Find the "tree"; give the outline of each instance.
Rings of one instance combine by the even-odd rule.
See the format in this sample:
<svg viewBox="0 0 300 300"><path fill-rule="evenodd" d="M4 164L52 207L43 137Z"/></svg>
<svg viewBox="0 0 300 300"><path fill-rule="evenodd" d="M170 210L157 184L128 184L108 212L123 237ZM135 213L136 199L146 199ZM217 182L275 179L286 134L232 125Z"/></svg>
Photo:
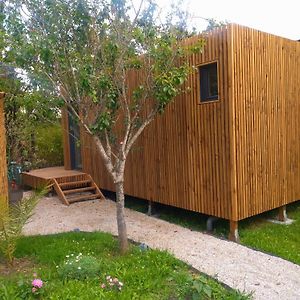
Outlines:
<svg viewBox="0 0 300 300"><path fill-rule="evenodd" d="M204 32L208 32L216 28L222 27L227 25L229 23L226 21L218 21L213 18L209 18L205 20L208 22L206 29L205 28Z"/></svg>
<svg viewBox="0 0 300 300"><path fill-rule="evenodd" d="M35 166L38 159L35 155L36 150L35 143L35 136L38 128L47 123L58 123L59 112L56 108L49 109L50 106L55 107L56 98L50 95L45 95L40 89L39 91L34 88L35 84L34 78L27 76L27 80L22 80L22 71L14 68L11 64L16 59L14 48L11 47L11 42L9 34L6 30L7 21L4 2L0 2L0 51L1 55L0 68L0 91L6 93L4 110L5 116L5 123L7 139L7 149L8 161L15 161L22 163L29 161Z"/></svg>
<svg viewBox="0 0 300 300"><path fill-rule="evenodd" d="M108 171L114 182L116 191L116 206L119 242L121 252L126 252L128 246L126 225L124 215L124 172L127 157L133 145L142 132L157 115L164 112L166 106L182 91L181 87L188 75L190 68L183 59L193 51L199 51L203 44L202 39L194 46L185 46L182 40L187 34L186 29L172 24L171 20L165 24L158 24L159 17L154 2L141 2L137 8L123 0L96 0L92 1L84 0L15 0L9 6L7 28L9 36L14 36L10 49L15 49L16 65L34 76L39 83L39 88L49 88L49 81L52 85L52 92L62 99L64 104L78 121L82 127L93 139ZM139 78L131 93L129 93L130 76L134 73Z"/></svg>

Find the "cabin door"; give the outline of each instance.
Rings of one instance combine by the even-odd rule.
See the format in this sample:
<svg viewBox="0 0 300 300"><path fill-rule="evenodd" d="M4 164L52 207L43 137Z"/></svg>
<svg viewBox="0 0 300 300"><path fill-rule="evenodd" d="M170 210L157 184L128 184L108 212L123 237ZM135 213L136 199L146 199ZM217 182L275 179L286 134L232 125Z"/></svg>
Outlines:
<svg viewBox="0 0 300 300"><path fill-rule="evenodd" d="M70 151L71 169L81 170L82 168L81 150L80 143L80 127L70 112L68 113L69 127L69 139Z"/></svg>

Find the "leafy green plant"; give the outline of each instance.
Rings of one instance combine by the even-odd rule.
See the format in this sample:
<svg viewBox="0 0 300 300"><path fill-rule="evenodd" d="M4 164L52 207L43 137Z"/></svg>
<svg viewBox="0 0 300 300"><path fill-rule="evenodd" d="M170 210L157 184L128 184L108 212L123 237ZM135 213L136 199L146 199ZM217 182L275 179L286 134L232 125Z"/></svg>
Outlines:
<svg viewBox="0 0 300 300"><path fill-rule="evenodd" d="M45 291L44 286L44 282L40 279L36 278L36 274L34 274L34 279L32 280L25 280L23 279L19 280L18 285L17 293L16 293L19 298L22 299L27 300L25 299L35 298L40 299L41 295L43 295Z"/></svg>
<svg viewBox="0 0 300 300"><path fill-rule="evenodd" d="M212 289L209 285L207 281L204 277L200 277L193 281L192 290L192 298L193 300L200 299L210 299L212 296Z"/></svg>
<svg viewBox="0 0 300 300"><path fill-rule="evenodd" d="M0 210L0 251L4 256L8 264L8 265L12 266L13 264L17 241L20 239L23 227L32 215L33 211L39 200L41 196L45 194L46 190L35 193L30 197L22 199L21 201L16 204L11 205L8 209L2 208Z"/></svg>
<svg viewBox="0 0 300 300"><path fill-rule="evenodd" d="M60 124L55 124L51 125L47 124L48 125L41 125L36 128L36 148L34 160L32 162L32 168L41 167L49 167L63 165L63 156L62 133L62 129Z"/></svg>
<svg viewBox="0 0 300 300"><path fill-rule="evenodd" d="M99 261L95 258L91 256L85 255L83 255L80 253L76 256L73 255L75 254L67 255L67 259L64 263L59 266L58 267L58 272L62 279L66 280L71 279L84 280L88 278L92 278L98 276L100 272L100 266Z"/></svg>

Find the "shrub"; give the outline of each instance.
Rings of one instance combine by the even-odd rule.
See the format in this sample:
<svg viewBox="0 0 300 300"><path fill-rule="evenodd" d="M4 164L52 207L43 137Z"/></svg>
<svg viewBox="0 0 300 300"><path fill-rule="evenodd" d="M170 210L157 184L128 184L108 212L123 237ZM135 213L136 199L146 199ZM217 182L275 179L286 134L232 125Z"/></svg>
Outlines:
<svg viewBox="0 0 300 300"><path fill-rule="evenodd" d="M44 125L37 128L36 133L36 142L35 161L32 162L32 167L45 167L58 166L63 164L63 156L62 133L62 129L59 123L54 125L50 125L48 126Z"/></svg>
<svg viewBox="0 0 300 300"><path fill-rule="evenodd" d="M66 280L71 279L84 280L90 278L97 277L100 273L100 265L99 261L95 258L91 256L86 256L79 253L76 257L74 254L68 255L66 256L67 260L63 261L65 262L59 266L57 266L59 275L60 275L62 279Z"/></svg>

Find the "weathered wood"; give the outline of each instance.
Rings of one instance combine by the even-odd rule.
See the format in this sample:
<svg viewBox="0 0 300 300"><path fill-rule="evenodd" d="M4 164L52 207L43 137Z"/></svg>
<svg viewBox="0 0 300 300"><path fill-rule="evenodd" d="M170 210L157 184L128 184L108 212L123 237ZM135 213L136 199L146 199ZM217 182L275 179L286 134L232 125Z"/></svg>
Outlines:
<svg viewBox="0 0 300 300"><path fill-rule="evenodd" d="M3 209L7 208L8 204L8 185L7 170L6 149L6 140L4 116L4 93L0 93L0 204Z"/></svg>
<svg viewBox="0 0 300 300"><path fill-rule="evenodd" d="M23 184L35 188L39 188L52 185L59 198L64 204L69 205L70 203L94 199L106 199L96 184L93 179L89 174L75 170L66 170L62 167L50 167L52 168L47 168L35 170L29 172L23 173L22 172Z"/></svg>
<svg viewBox="0 0 300 300"><path fill-rule="evenodd" d="M84 188L80 188L72 189L64 191L64 195L67 195L77 193L81 193L89 191L92 191L96 188L92 187L82 187Z"/></svg>
<svg viewBox="0 0 300 300"><path fill-rule="evenodd" d="M82 180L72 181L68 182L60 183L60 187L63 188L72 188L82 185L90 184L93 182L89 179L84 179L86 180ZM73 180L76 178L71 179Z"/></svg>
<svg viewBox="0 0 300 300"><path fill-rule="evenodd" d="M70 197L67 199L69 203L72 203L77 202L90 200L99 199L101 198L101 195L99 194L88 194L90 195L86 195Z"/></svg>
<svg viewBox="0 0 300 300"><path fill-rule="evenodd" d="M230 230L228 239L235 242L239 243L240 241L238 229L238 221L234 221L230 220Z"/></svg>
<svg viewBox="0 0 300 300"><path fill-rule="evenodd" d="M282 222L286 222L287 220L286 205L279 207L278 210L278 220Z"/></svg>
<svg viewBox="0 0 300 300"><path fill-rule="evenodd" d="M46 168L34 170L32 170L29 172L23 172L22 175L22 181L25 186L29 186L35 188L35 189L42 188L52 183L51 179L55 178L56 179L57 179L59 183L65 182L69 182L71 177L75 175L76 181L77 181L84 178L83 177L85 173L74 170L65 170L64 167L49 167L51 168Z"/></svg>
<svg viewBox="0 0 300 300"><path fill-rule="evenodd" d="M157 118L144 132L135 145L126 163L125 180L125 194L226 219L236 221L279 207L300 199L300 141L299 137L300 123L300 43L234 24L216 29L205 35L206 45L202 53L193 54L188 60L189 64L196 67L212 62L217 62L219 93L217 101L200 103L200 86L198 68L191 74L185 84L189 91L177 97L173 103L168 106L165 113ZM83 171L91 175L99 187L108 190L115 191L115 187L102 161L96 146L90 136L81 132ZM129 77L129 93L139 82L142 73L131 73ZM184 41L187 45L196 42L197 36Z"/></svg>
<svg viewBox="0 0 300 300"><path fill-rule="evenodd" d="M52 180L54 184L54 189L57 194L59 198L64 204L69 205L70 205L69 201L66 198L60 186L54 177Z"/></svg>
<svg viewBox="0 0 300 300"><path fill-rule="evenodd" d="M95 190L96 194L100 195L100 198L103 200L105 200L105 197L101 191L98 187L96 183L94 181L92 177L88 174L87 173L87 177L91 180L91 185Z"/></svg>

